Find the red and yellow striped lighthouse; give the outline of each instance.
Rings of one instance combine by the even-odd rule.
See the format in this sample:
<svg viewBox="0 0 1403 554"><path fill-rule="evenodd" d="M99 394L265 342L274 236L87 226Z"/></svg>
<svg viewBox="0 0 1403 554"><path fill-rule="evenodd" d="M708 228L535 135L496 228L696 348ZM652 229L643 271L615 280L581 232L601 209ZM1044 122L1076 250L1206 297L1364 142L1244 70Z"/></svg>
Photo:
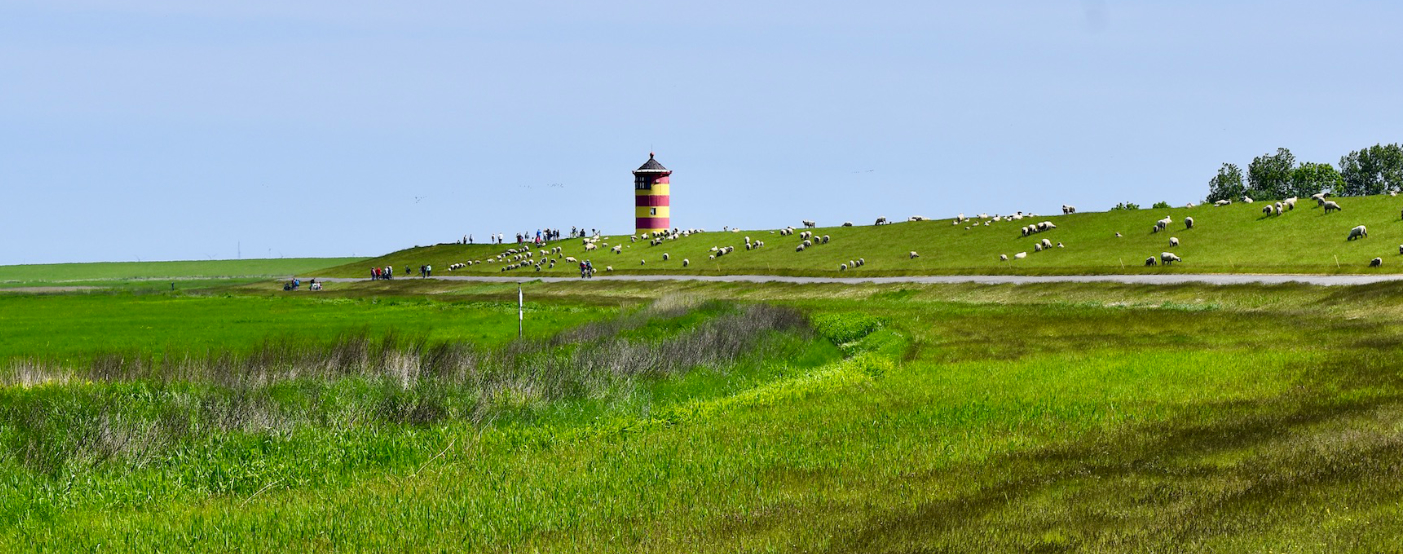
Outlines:
<svg viewBox="0 0 1403 554"><path fill-rule="evenodd" d="M651 151L649 160L634 172L636 233L650 233L670 229L669 180L671 172L654 159Z"/></svg>

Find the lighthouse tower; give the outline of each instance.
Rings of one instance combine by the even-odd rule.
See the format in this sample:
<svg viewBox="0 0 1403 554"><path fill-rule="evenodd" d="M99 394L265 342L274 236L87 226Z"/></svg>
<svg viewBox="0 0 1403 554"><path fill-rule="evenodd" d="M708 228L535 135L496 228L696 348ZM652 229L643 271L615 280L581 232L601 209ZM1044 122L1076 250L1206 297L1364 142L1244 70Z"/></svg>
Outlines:
<svg viewBox="0 0 1403 554"><path fill-rule="evenodd" d="M654 159L653 153L650 152L649 160L638 169L633 171L634 177L636 233L650 233L670 229L669 182L671 172Z"/></svg>

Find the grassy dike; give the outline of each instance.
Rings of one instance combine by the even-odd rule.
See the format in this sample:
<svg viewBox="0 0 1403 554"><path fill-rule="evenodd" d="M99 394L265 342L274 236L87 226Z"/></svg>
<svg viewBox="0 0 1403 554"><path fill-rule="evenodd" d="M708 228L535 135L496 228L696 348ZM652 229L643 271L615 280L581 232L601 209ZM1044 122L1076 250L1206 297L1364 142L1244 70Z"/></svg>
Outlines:
<svg viewBox="0 0 1403 554"><path fill-rule="evenodd" d="M635 305L525 345L475 345L451 351L410 340L354 350L343 364L295 375L296 358L248 354L236 373L263 376L241 382L205 365L148 377L91 373L101 365L72 367L72 380L3 388L0 535L6 550L112 550L837 551L1386 551L1400 539L1398 499L1403 495L1403 384L1398 287L1042 285L818 286L680 283L570 283L526 285L528 297L541 305ZM635 361L651 350L708 343L761 305L806 314L807 324L786 326L693 367ZM516 292L514 285L421 283L359 283L328 292L350 299L391 297L394 286L435 303L492 303ZM601 359L669 369L656 373L619 371L569 361ZM228 291L235 299L270 294L271 284ZM467 359L497 359L469 378Z"/></svg>
<svg viewBox="0 0 1403 554"><path fill-rule="evenodd" d="M978 225L952 225L952 219L898 223L876 227L864 220L854 227L821 227L814 232L831 237L831 243L796 252L799 236L781 236L770 230L750 230L738 233L708 232L649 247L647 241L630 242L628 235L608 237L608 245L624 245L620 255L603 248L586 254L580 239L560 240L550 246L563 246L562 256L590 259L601 271L611 265L617 274L730 274L880 276L950 274L1016 274L1043 275L1151 273L1336 273L1403 272L1403 218L1403 198L1379 196L1336 199L1345 210L1327 215L1307 199L1281 216L1267 216L1261 213L1262 203L1056 215ZM315 272L317 276L368 277L369 267L393 265L399 273L407 266L433 265L436 275L577 276L577 266L563 261L539 272L530 267L503 272L501 263L487 263L448 273L450 264L487 259L513 246L441 245L404 250L373 259ZM1143 267L1144 260L1165 251L1177 253L1184 262L1173 267ZM1056 223L1056 229L1023 239L1019 227L1044 220ZM1346 241L1347 234L1355 225L1366 225L1370 235L1364 240ZM1169 215L1174 222L1165 233L1150 233L1156 221ZM1035 253L1034 242L1044 239L1066 246ZM712 247L735 246L735 253L708 260ZM764 249L745 251L745 236L766 242ZM839 265L861 257L867 264L840 272ZM1375 256L1384 258L1383 268L1367 267ZM1193 216L1197 226L1187 231L1182 221ZM1028 252L1027 259L1011 260L1018 252ZM1180 247L1170 247L1170 236L1180 239ZM921 257L911 260L909 252L917 251ZM999 260L1001 254L1011 257L1007 263ZM682 259L692 262L684 269Z"/></svg>

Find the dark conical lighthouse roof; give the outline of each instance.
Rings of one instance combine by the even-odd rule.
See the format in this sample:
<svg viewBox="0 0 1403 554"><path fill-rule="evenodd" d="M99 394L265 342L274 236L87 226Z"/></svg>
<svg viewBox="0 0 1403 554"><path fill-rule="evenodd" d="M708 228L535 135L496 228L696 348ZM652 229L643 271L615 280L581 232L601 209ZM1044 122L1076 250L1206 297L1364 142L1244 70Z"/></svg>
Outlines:
<svg viewBox="0 0 1403 554"><path fill-rule="evenodd" d="M669 171L661 164L654 159L654 154L650 152L649 160L642 165L635 173L667 172Z"/></svg>

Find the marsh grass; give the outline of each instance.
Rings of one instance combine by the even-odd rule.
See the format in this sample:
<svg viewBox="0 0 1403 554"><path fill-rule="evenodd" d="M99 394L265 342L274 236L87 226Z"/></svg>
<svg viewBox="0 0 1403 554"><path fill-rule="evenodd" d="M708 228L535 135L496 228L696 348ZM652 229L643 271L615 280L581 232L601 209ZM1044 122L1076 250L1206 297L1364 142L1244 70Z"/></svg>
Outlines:
<svg viewBox="0 0 1403 554"><path fill-rule="evenodd" d="M11 360L0 389L0 426L7 430L8 449L20 464L38 473L52 475L79 465L101 464L119 457L127 464L147 464L194 437L231 433L286 435L306 426L349 426L363 423L420 426L460 420L479 425L500 417L522 418L553 403L572 398L602 398L631 390L641 380L672 378L698 368L724 369L747 356L764 359L788 347L784 335L804 340L809 330L805 317L794 309L757 304L737 305L715 303L691 305L664 303L609 322L589 324L545 340L525 339L494 348L458 341L432 342L422 338L402 338L392 334L375 339L362 334L344 335L331 344L268 341L249 352L219 351L202 357L104 353L80 369L51 365L35 359ZM694 317L698 308L707 312L683 330L659 331L631 337L624 334L653 326L671 327L673 319Z"/></svg>

